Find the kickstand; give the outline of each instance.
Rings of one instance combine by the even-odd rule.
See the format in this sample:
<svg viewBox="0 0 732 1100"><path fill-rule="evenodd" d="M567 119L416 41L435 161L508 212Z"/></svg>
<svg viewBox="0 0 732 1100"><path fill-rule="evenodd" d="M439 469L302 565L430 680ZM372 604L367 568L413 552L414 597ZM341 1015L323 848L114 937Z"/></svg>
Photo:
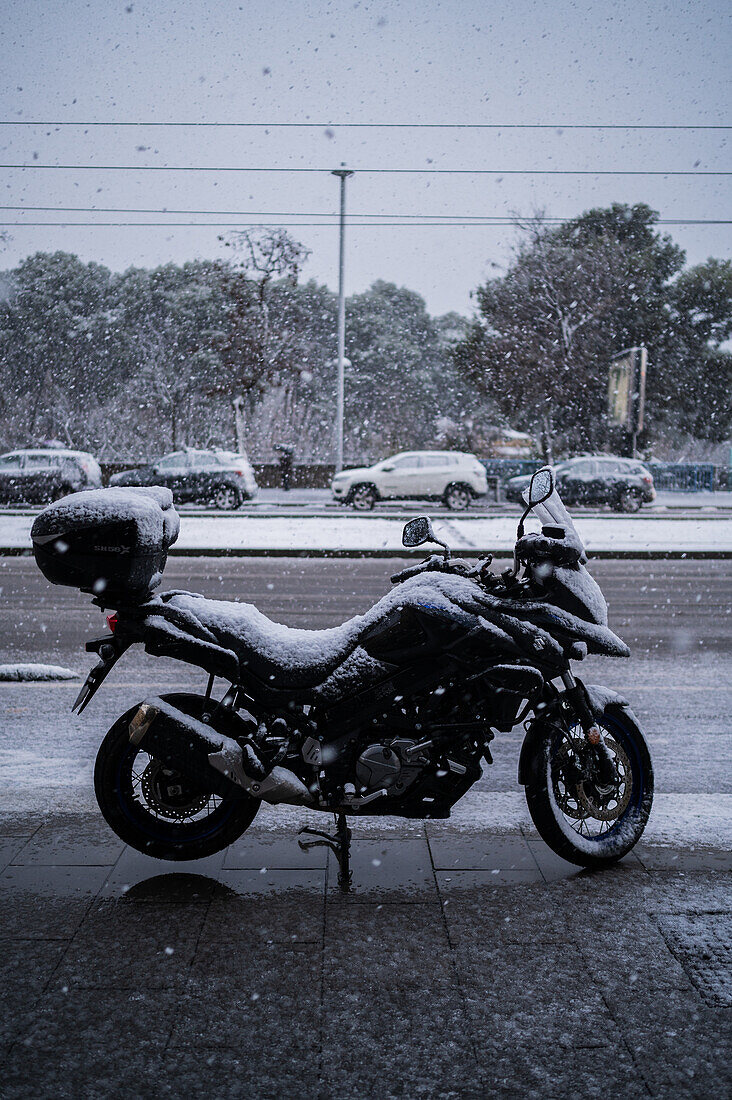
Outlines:
<svg viewBox="0 0 732 1100"><path fill-rule="evenodd" d="M342 811L335 813L336 834L329 834L322 831L306 827L301 828L298 835L308 834L322 839L298 841L301 850L305 851L317 846L327 846L335 853L339 863L338 884L343 893L349 892L352 880L352 873L350 869L350 845L352 833L347 824L346 814Z"/></svg>

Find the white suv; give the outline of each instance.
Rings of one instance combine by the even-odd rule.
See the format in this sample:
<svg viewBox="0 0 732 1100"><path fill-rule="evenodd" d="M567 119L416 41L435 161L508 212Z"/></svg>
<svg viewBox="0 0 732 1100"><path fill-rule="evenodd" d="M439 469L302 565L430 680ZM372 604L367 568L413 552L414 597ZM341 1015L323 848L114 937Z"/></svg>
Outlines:
<svg viewBox="0 0 732 1100"><path fill-rule="evenodd" d="M371 510L377 500L398 498L441 499L451 510L464 510L472 499L487 494L487 478L485 468L473 454L461 452L415 451L399 453L371 467L347 470L335 476L332 483L332 492L336 500L350 504L357 510Z"/></svg>

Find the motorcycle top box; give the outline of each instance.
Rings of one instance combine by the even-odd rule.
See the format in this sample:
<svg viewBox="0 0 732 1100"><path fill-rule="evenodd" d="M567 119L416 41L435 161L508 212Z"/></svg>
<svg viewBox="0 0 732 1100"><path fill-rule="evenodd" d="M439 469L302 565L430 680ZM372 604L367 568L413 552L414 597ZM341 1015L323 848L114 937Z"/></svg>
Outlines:
<svg viewBox="0 0 732 1100"><path fill-rule="evenodd" d="M53 583L77 588L94 594L103 606L115 607L123 603L142 602L160 584L168 550L178 537L180 520L174 508L171 490L161 487L109 488L79 492L52 503L37 516L31 530L35 560L45 577Z"/></svg>

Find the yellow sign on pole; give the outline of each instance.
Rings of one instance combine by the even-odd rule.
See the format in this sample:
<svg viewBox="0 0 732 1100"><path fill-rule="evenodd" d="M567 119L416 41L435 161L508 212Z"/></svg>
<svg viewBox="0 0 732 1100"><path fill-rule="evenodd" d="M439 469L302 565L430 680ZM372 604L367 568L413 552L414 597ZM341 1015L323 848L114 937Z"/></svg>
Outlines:
<svg viewBox="0 0 732 1100"><path fill-rule="evenodd" d="M632 351L615 358L611 363L608 384L608 413L611 420L625 428L629 428L630 404L634 355Z"/></svg>
<svg viewBox="0 0 732 1100"><path fill-rule="evenodd" d="M608 381L608 415L610 419L625 429L632 437L633 458L635 455L637 434L643 430L644 422L645 394L647 362L647 349L643 346L628 349L618 354L611 362Z"/></svg>

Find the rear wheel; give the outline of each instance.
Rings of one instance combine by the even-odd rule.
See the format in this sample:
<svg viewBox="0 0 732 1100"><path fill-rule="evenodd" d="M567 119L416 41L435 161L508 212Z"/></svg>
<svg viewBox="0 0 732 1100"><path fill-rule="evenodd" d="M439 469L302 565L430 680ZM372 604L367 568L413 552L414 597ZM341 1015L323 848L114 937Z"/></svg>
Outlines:
<svg viewBox="0 0 732 1100"><path fill-rule="evenodd" d="M106 734L97 755L94 780L96 797L103 816L115 833L126 843L147 855L173 861L198 859L221 850L238 838L252 822L260 804L259 800L234 792L221 797L179 773L164 767L160 761L129 741L129 722L138 710L138 704L119 718ZM193 695L168 695L162 697L191 717L201 718L204 708L204 699Z"/></svg>
<svg viewBox="0 0 732 1100"><path fill-rule="evenodd" d="M238 508L241 504L241 497L237 490L230 486L221 486L216 492L214 498L214 504L216 508L223 510L232 510Z"/></svg>
<svg viewBox="0 0 732 1100"><path fill-rule="evenodd" d="M376 493L373 487L369 485L362 484L354 487L350 497L350 502L355 510L362 511L372 510L377 498Z"/></svg>
<svg viewBox="0 0 732 1100"><path fill-rule="evenodd" d="M622 489L616 499L615 510L626 513L634 513L640 509L642 502L640 493L636 490L632 489Z"/></svg>
<svg viewBox="0 0 732 1100"><path fill-rule="evenodd" d="M74 491L72 487L66 484L62 484L54 488L51 495L52 495L53 500L59 500L70 494Z"/></svg>
<svg viewBox="0 0 732 1100"><path fill-rule="evenodd" d="M624 712L606 711L598 723L603 731L604 742L611 756L615 775L612 783L601 784L588 764L589 748L579 723L563 729L555 724L552 734L543 741L531 764L525 790L529 812L543 840L562 858L585 867L602 867L614 863L630 851L643 833L651 809L653 797L653 773L649 750L642 731Z"/></svg>
<svg viewBox="0 0 732 1100"><path fill-rule="evenodd" d="M447 487L443 498L446 505L449 509L458 511L465 510L469 505L473 496L467 486L460 484L452 484Z"/></svg>

